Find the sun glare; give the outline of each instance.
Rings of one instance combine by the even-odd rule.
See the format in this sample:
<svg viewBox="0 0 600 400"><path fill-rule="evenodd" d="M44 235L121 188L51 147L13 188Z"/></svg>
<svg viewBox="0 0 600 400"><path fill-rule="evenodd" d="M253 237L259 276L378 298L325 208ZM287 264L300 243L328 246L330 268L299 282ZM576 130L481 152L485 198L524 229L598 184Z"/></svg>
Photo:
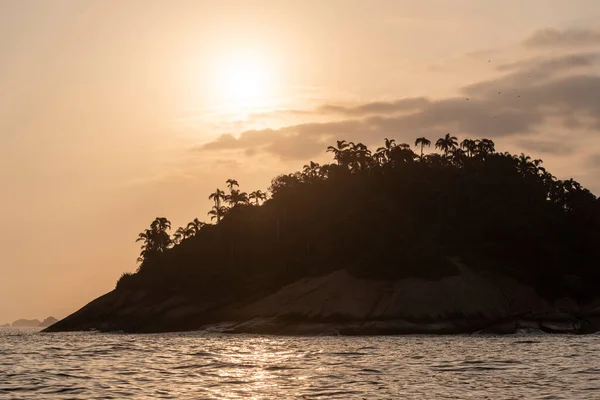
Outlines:
<svg viewBox="0 0 600 400"><path fill-rule="evenodd" d="M225 108L232 109L249 109L258 108L264 106L272 96L273 82L272 72L267 64L256 57L245 56L225 61L217 73L218 77L216 90L218 91L218 97Z"/></svg>
<svg viewBox="0 0 600 400"><path fill-rule="evenodd" d="M186 107L193 110L202 109L221 116L225 115L229 118L243 119L252 114L279 107L282 100L283 86L280 62L275 52L271 52L264 49L257 49L250 46L246 48L222 45L190 57L184 67L185 73L181 81L188 99Z"/></svg>
<svg viewBox="0 0 600 400"><path fill-rule="evenodd" d="M268 78L264 68L257 62L253 62L249 60L243 60L227 67L223 72L221 79L220 86L223 91L223 95L228 99L236 103L244 104L248 103L252 104L263 99L265 95L268 82Z"/></svg>

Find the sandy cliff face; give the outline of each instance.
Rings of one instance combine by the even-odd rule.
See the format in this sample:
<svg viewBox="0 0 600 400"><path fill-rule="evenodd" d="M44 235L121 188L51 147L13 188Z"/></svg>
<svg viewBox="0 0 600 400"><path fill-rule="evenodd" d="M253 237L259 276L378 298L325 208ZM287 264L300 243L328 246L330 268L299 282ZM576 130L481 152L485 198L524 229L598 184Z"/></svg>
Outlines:
<svg viewBox="0 0 600 400"><path fill-rule="evenodd" d="M211 323L212 328L236 332L250 332L296 334L337 333L350 334L415 333L468 333L480 330L501 333L513 332L519 329L539 329L551 332L585 332L595 330L600 322L600 306L589 305L585 313L571 299L560 299L554 305L540 298L533 289L510 279L487 276L476 273L459 263L460 275L437 280L407 279L392 281L369 280L355 277L342 270L324 276L300 280L250 304L227 305L211 304L192 304L177 296L151 296L143 292L112 292L96 300L74 314L52 326L49 331L90 329L134 331L138 332L200 329Z"/></svg>

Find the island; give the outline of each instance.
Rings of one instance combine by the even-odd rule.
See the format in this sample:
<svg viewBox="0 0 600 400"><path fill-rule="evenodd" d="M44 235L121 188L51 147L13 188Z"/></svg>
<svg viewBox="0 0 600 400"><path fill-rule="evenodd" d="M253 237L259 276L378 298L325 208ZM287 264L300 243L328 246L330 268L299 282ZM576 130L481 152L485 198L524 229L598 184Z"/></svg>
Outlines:
<svg viewBox="0 0 600 400"><path fill-rule="evenodd" d="M215 203L209 213L211 224L196 219L171 233L171 222L165 217L156 218L137 238L141 245L138 271L123 274L113 290L44 330L50 332L81 330L158 332L206 329L232 333L356 335L426 333L513 333L521 331L540 331L558 333L592 333L600 330L600 200L575 180L559 180L545 169L541 160L497 151L491 139L459 139L448 134L433 144L422 136L411 146L388 139L373 152L362 143L340 141L326 150L334 156L330 164L307 163L301 171L274 177L268 191L243 192L235 179L228 179L226 190L218 189L208 197Z"/></svg>
<svg viewBox="0 0 600 400"><path fill-rule="evenodd" d="M59 321L57 319L51 316L45 319L37 326L42 327L46 328L54 324Z"/></svg>
<svg viewBox="0 0 600 400"><path fill-rule="evenodd" d="M21 327L19 328L26 327L39 327L40 325L40 321L36 319L29 320L25 319L19 319L15 321L14 321L11 326L14 327Z"/></svg>

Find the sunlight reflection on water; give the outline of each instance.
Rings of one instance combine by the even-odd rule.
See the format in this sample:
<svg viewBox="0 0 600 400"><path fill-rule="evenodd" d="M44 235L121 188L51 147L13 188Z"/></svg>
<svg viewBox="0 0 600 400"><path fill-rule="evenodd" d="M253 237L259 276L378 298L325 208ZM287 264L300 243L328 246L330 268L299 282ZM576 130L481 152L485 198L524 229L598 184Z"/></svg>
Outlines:
<svg viewBox="0 0 600 400"><path fill-rule="evenodd" d="M200 332L151 335L132 335L85 333L41 334L33 330L1 329L0 334L0 399L98 399L102 398L227 399L337 398L341 399L440 398L504 399L515 398L600 398L600 369L598 336L513 335L500 337L462 336L330 337L291 337L207 334Z"/></svg>

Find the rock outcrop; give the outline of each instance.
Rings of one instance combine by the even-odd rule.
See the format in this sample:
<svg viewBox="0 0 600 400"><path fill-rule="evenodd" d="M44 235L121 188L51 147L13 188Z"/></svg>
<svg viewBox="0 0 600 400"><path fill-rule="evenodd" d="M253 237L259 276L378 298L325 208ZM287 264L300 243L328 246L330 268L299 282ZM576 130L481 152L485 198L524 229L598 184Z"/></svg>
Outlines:
<svg viewBox="0 0 600 400"><path fill-rule="evenodd" d="M344 334L453 333L509 333L524 329L537 329L549 332L582 332L597 329L598 325L588 320L595 312L583 314L575 302L568 302L564 299L558 304L551 304L543 299L531 288L510 279L478 275L461 264L459 275L435 281L416 279L406 279L390 282L358 279L341 270L320 278L302 280L286 287L252 304L231 309L228 318L237 322L228 324L218 324L223 329L238 332L269 333L317 333L321 330L338 332Z"/></svg>
<svg viewBox="0 0 600 400"><path fill-rule="evenodd" d="M36 319L30 320L24 319L20 319L15 321L14 321L11 326L14 327L39 327L40 323L42 323L38 320Z"/></svg>
<svg viewBox="0 0 600 400"><path fill-rule="evenodd" d="M39 327L41 327L45 328L50 326L54 324L59 321L57 319L51 316L43 320L39 325Z"/></svg>
<svg viewBox="0 0 600 400"><path fill-rule="evenodd" d="M437 333L510 333L531 329L557 333L586 333L600 330L600 301L582 307L573 300L564 298L551 303L540 297L534 289L509 278L478 274L458 262L460 274L438 280L406 279L392 281L361 279L341 270L319 277L302 279L250 304L191 304L182 298L165 294L161 297L151 296L143 291L131 292L113 291L101 297L67 318L50 327L47 331L78 330L122 330L132 332L172 331L206 328L236 333L301 334L344 334L351 335L374 334Z"/></svg>

